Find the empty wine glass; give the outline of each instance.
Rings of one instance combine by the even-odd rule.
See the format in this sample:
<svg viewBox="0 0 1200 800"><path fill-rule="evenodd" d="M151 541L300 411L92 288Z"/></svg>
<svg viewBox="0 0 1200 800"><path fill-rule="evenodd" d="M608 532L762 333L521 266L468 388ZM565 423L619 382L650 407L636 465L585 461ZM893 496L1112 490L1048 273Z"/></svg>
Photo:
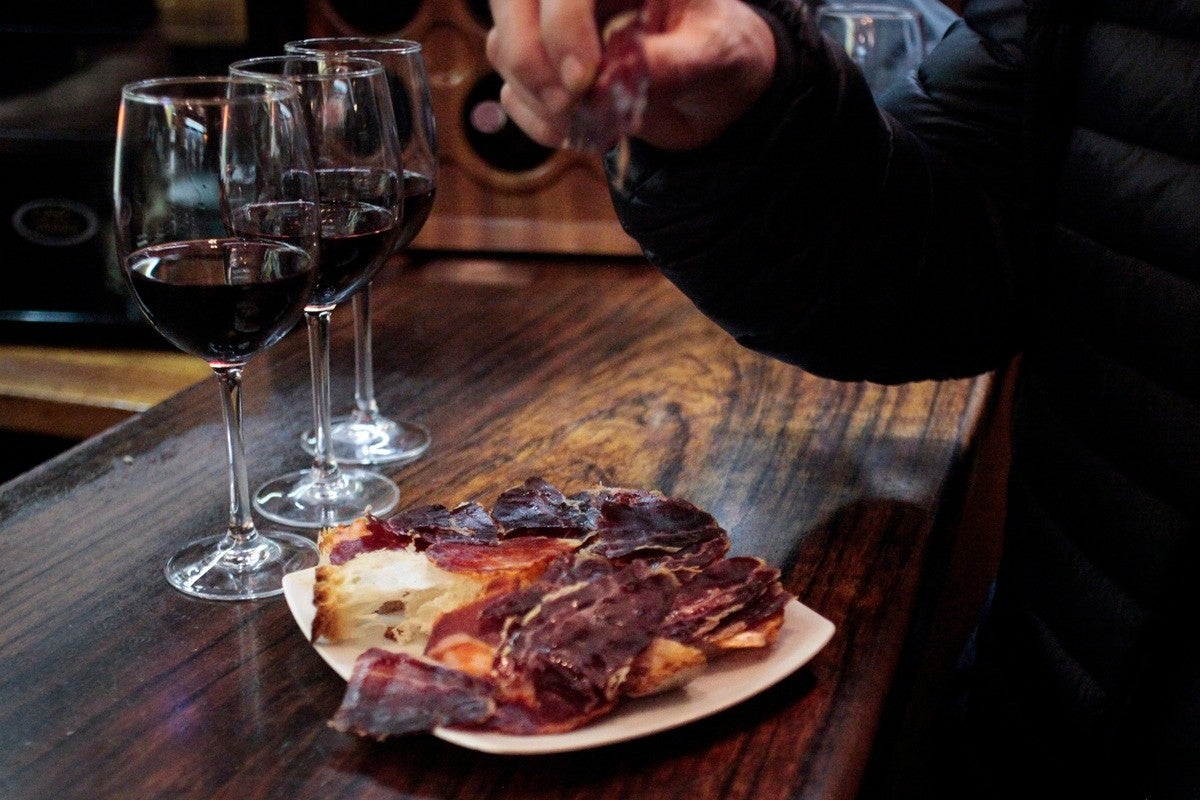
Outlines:
<svg viewBox="0 0 1200 800"><path fill-rule="evenodd" d="M382 515L396 506L400 490L390 478L368 469L340 466L331 448L329 327L332 311L368 283L390 253L399 230L403 203L403 167L388 86L380 63L372 59L286 55L240 60L230 66L231 75L283 77L293 82L298 90L312 152L320 211L320 243L316 285L305 311L308 326L313 379L313 413L316 441L312 468L282 475L261 485L254 494L254 506L268 519L300 527L321 528L348 522L368 511Z"/></svg>
<svg viewBox="0 0 1200 800"><path fill-rule="evenodd" d="M172 344L209 362L221 388L228 459L229 521L225 531L190 543L171 557L164 570L168 581L180 591L203 598L237 600L280 594L282 575L317 563L315 542L293 533L259 530L252 519L242 432L242 374L245 363L255 354L283 337L300 319L314 285L318 240L317 187L297 91L283 81L224 78L163 78L128 84L122 90L114 167L114 215L117 247L130 289L149 321Z"/></svg>
<svg viewBox="0 0 1200 800"><path fill-rule="evenodd" d="M394 251L403 250L421 230L433 205L437 174L436 137L428 80L420 44L412 40L364 37L320 37L285 43L285 52L317 56L323 53L371 58L381 63L389 81L404 165L404 195L403 218ZM349 414L333 417L331 428L333 453L339 461L358 464L378 464L413 460L425 452L431 443L430 431L413 420L390 418L381 413L374 395L370 283L353 296L355 346L354 351L355 377L354 408ZM310 430L302 436L302 445L309 454L315 451L316 433Z"/></svg>
<svg viewBox="0 0 1200 800"><path fill-rule="evenodd" d="M873 94L877 97L903 76L915 69L923 58L924 50L921 21L915 12L907 8L879 3L859 2L836 2L819 8L817 14L818 24L822 32L843 49L861 69Z"/></svg>

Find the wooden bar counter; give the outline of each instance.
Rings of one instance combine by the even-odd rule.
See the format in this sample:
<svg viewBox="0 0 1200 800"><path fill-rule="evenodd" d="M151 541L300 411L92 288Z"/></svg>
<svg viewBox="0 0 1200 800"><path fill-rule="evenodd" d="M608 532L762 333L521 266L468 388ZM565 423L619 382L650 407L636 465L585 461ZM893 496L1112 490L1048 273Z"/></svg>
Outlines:
<svg viewBox="0 0 1200 800"><path fill-rule="evenodd" d="M107 347L91 348L31 344L2 343L0 347L0 428L67 439L82 439L95 435L212 374L201 360L176 351Z"/></svg>
<svg viewBox="0 0 1200 800"><path fill-rule="evenodd" d="M802 602L837 624L833 638L807 665L765 692L714 716L653 736L591 750L536 756L485 755L425 735L375 743L327 727L346 686L302 636L282 599L240 603L198 602L172 590L161 575L164 562L177 545L223 526L227 512L223 440L217 391L211 380L192 387L0 487L0 796L7 800L169 798L175 800L564 799L833 800L856 797L911 630L917 601L949 521L958 517L967 466L991 395L991 378L889 387L824 381L740 348L642 261L437 258L382 274L374 290L377 394L386 413L420 419L434 432L431 451L412 464L384 469L402 486L401 504L491 502L500 491L538 474L569 493L600 484L660 489L706 508L731 534L734 554L758 554L782 569L786 585ZM245 429L252 484L308 463L298 439L310 421L309 371L303 330L297 330L247 367ZM334 314L334 410L348 406L352 379L350 310Z"/></svg>

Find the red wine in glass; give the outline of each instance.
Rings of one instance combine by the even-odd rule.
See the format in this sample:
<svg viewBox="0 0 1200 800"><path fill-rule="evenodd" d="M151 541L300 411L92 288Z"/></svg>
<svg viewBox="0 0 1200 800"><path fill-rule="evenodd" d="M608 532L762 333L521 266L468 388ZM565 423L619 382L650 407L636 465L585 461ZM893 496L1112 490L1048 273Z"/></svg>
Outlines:
<svg viewBox="0 0 1200 800"><path fill-rule="evenodd" d="M406 169L403 183L404 200L402 216L396 241L394 245L398 249L407 246L423 227L429 216L433 206L435 194L435 183L433 178Z"/></svg>
<svg viewBox="0 0 1200 800"><path fill-rule="evenodd" d="M318 272L306 309L317 361L324 366L314 376L314 417L319 420L326 413L329 402L328 349L328 329L330 312L369 282L393 248L398 229L395 197L399 183L394 172L382 177L363 170L317 170L318 184L321 188ZM340 468L325 447L315 458L323 466L279 477L258 488L254 500L259 512L273 521L309 527L324 527L356 516L370 509L382 512L394 506L399 497L398 487L388 478L365 470ZM363 495L376 499L363 502ZM355 198L366 195L368 202Z"/></svg>
<svg viewBox="0 0 1200 800"><path fill-rule="evenodd" d="M415 238L430 215L438 171L435 123L421 44L413 40L366 36L313 37L284 44L286 52L313 55L341 55L364 56L381 62L386 73L403 156L404 180L404 209L393 252L400 252ZM404 463L420 457L432 443L429 428L412 419L390 417L381 412L375 398L372 353L370 283L353 296L354 332L354 407L350 412L332 419L331 447L339 461L358 464ZM316 452L316 430L309 430L301 435L302 447L311 454Z"/></svg>
<svg viewBox="0 0 1200 800"><path fill-rule="evenodd" d="M158 332L178 348L214 364L244 364L252 355L278 341L299 321L313 284L314 274L309 253L283 242L213 239L155 245L135 251L128 258L128 277L136 300Z"/></svg>
<svg viewBox="0 0 1200 800"><path fill-rule="evenodd" d="M162 570L171 586L193 597L217 600L247 600L281 594L284 575L316 564L318 556L313 539L288 531L259 529L252 516L242 424L243 368L251 358L283 337L303 316L316 276L319 221L315 175L298 90L285 80L196 76L152 79L123 86L113 165L113 213L115 242L129 292L160 335L181 349L208 362L220 389L226 448L228 519L223 531L188 541L168 558Z"/></svg>
<svg viewBox="0 0 1200 800"><path fill-rule="evenodd" d="M310 305L316 306L333 306L350 296L365 283L391 247L396 232L395 217L388 209L366 203L333 201L321 203L321 222L320 251L318 276Z"/></svg>
<svg viewBox="0 0 1200 800"><path fill-rule="evenodd" d="M368 283L392 251L403 202L403 160L386 76L378 60L337 55L326 57L287 55L247 59L230 64L231 75L270 76L285 79L298 89L304 108L303 118L310 142L319 207L317 283L305 311L308 329L313 383L313 421L317 435L311 468L283 474L262 484L252 497L255 509L270 520L299 527L322 528L347 522L367 512L384 514L399 501L399 487L389 477L369 470L340 467L330 445L330 316L336 307Z"/></svg>

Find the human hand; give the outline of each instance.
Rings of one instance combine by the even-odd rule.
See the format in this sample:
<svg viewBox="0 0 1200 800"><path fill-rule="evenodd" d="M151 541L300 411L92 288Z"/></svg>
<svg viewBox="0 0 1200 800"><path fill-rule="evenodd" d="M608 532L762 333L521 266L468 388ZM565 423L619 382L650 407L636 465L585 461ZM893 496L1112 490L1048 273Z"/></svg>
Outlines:
<svg viewBox="0 0 1200 800"><path fill-rule="evenodd" d="M689 150L712 141L752 105L770 83L776 58L773 35L765 21L741 0L646 0L643 20L646 31L643 42L649 88L647 106L632 134L661 149ZM513 121L537 142L550 147L562 147L568 137L572 112L593 84L602 58L601 34L596 22L595 0L490 0L494 26L487 36L487 56L505 81L500 100Z"/></svg>

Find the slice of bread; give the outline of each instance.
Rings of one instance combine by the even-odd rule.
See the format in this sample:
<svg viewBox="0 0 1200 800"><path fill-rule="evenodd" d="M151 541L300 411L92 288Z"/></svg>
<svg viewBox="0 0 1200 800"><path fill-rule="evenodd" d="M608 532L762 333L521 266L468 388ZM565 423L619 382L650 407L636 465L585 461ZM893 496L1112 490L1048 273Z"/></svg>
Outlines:
<svg viewBox="0 0 1200 800"><path fill-rule="evenodd" d="M314 594L316 612L311 639L335 642L351 639L383 635L401 644L421 644L427 637L437 616L474 600L484 592L489 580L479 575L450 572L435 565L424 554L408 549L390 549L360 553L342 565L321 564L317 567Z"/></svg>
<svg viewBox="0 0 1200 800"><path fill-rule="evenodd" d="M314 601L316 609L311 641L337 642L382 635L400 644L419 648L428 640L434 621L442 614L465 605L489 593L516 588L537 579L552 560L579 547L578 540L532 536L503 541L454 540L417 545L417 539L391 533L376 520L363 517L345 525L321 531L318 541L320 560L315 572Z"/></svg>

